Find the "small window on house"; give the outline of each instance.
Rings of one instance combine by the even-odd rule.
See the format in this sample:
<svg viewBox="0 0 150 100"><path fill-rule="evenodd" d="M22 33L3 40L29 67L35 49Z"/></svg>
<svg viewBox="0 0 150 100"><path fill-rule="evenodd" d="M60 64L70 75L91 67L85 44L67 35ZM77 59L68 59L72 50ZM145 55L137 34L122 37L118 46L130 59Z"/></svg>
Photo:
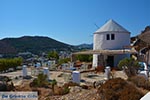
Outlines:
<svg viewBox="0 0 150 100"><path fill-rule="evenodd" d="M110 35L108 33L106 36L106 40L110 40Z"/></svg>
<svg viewBox="0 0 150 100"><path fill-rule="evenodd" d="M111 40L115 40L115 34L111 34Z"/></svg>

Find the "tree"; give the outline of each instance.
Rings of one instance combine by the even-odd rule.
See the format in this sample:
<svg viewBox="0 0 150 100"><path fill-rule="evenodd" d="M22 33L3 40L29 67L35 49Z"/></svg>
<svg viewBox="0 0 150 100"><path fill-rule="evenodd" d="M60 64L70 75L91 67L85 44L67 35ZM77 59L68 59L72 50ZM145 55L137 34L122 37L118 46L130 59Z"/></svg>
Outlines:
<svg viewBox="0 0 150 100"><path fill-rule="evenodd" d="M76 56L77 60L79 60L83 62L91 62L93 58L92 59L92 55L78 55Z"/></svg>
<svg viewBox="0 0 150 100"><path fill-rule="evenodd" d="M0 59L0 71L5 71L9 69L10 68L16 69L16 67L21 65L22 63L22 59L20 58L15 58L11 59Z"/></svg>
<svg viewBox="0 0 150 100"><path fill-rule="evenodd" d="M63 64L64 63L68 63L70 60L70 58L65 58L63 59L59 59L58 64L59 65Z"/></svg>
<svg viewBox="0 0 150 100"><path fill-rule="evenodd" d="M48 85L47 75L46 75L42 73L41 73L39 74L38 74L37 78L32 81L34 82L31 82L31 86L40 87L44 87Z"/></svg>
<svg viewBox="0 0 150 100"><path fill-rule="evenodd" d="M58 60L59 58L59 56L57 52L56 51L52 51L48 53L48 57L49 59L53 59Z"/></svg>
<svg viewBox="0 0 150 100"><path fill-rule="evenodd" d="M138 61L134 60L136 59L130 58L126 58L122 60L121 60L118 65L120 67L118 68L124 69L125 72L128 77L134 76L137 75L138 69L140 67L140 63L139 65Z"/></svg>

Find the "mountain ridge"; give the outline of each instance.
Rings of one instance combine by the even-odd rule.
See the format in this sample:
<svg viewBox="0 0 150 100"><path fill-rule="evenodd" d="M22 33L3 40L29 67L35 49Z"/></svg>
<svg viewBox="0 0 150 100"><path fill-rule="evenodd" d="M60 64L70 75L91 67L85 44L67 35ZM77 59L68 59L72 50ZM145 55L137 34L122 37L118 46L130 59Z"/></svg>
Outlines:
<svg viewBox="0 0 150 100"><path fill-rule="evenodd" d="M61 42L58 41L49 37L43 36L21 36L23 37L15 38L5 38L0 40L0 44L3 44L0 47L0 53L3 54L12 53L27 52L27 51L30 52L34 53L47 52L51 50L70 50L76 46L71 45Z"/></svg>

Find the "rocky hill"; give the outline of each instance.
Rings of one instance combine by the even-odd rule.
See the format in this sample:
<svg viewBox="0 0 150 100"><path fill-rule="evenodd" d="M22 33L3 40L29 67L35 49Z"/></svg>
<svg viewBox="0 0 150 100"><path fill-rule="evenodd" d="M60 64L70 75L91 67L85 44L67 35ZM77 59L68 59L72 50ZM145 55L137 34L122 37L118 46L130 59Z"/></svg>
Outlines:
<svg viewBox="0 0 150 100"><path fill-rule="evenodd" d="M0 54L7 54L16 53L16 49L12 46L2 41L0 41Z"/></svg>
<svg viewBox="0 0 150 100"><path fill-rule="evenodd" d="M26 51L30 52L35 53L35 54L43 52L47 52L51 50L59 50L57 51L64 50L72 50L70 49L74 48L74 46L67 44L63 43L48 37L38 36L22 36L24 37L16 38L5 38L1 40L0 41L0 53L3 54L7 54L12 53L10 54L14 53L13 54L20 52L28 52Z"/></svg>

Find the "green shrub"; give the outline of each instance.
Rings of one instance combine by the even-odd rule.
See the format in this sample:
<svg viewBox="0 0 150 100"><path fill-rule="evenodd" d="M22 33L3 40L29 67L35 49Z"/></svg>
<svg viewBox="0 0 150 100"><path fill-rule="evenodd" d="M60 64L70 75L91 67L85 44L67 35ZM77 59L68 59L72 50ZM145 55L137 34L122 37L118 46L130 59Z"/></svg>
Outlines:
<svg viewBox="0 0 150 100"><path fill-rule="evenodd" d="M49 52L47 57L50 59L53 59L58 60L59 58L59 56L57 52L55 51L51 51Z"/></svg>
<svg viewBox="0 0 150 100"><path fill-rule="evenodd" d="M72 60L69 58L65 58L63 59L59 59L58 64L59 65L60 65L64 63L67 63Z"/></svg>
<svg viewBox="0 0 150 100"><path fill-rule="evenodd" d="M30 85L32 86L39 87L46 87L48 85L47 76L48 75L45 75L42 73L38 75L37 78L32 81Z"/></svg>
<svg viewBox="0 0 150 100"><path fill-rule="evenodd" d="M70 90L69 87L64 87L63 90L62 95L68 94Z"/></svg>
<svg viewBox="0 0 150 100"><path fill-rule="evenodd" d="M77 54L76 59L82 62L91 62L93 58L93 56L91 55L78 55Z"/></svg>
<svg viewBox="0 0 150 100"><path fill-rule="evenodd" d="M121 60L118 65L119 68L123 69L128 77L134 76L137 75L138 69L140 66L141 65L137 62L139 61L137 61L132 58L126 58L122 60Z"/></svg>
<svg viewBox="0 0 150 100"><path fill-rule="evenodd" d="M51 82L52 88L53 93L54 91L54 86L57 85L57 82L54 78Z"/></svg>
<svg viewBox="0 0 150 100"><path fill-rule="evenodd" d="M5 71L9 69L10 68L16 69L16 67L21 65L22 63L22 59L20 58L6 59L2 58L4 59L0 59L0 71Z"/></svg>

